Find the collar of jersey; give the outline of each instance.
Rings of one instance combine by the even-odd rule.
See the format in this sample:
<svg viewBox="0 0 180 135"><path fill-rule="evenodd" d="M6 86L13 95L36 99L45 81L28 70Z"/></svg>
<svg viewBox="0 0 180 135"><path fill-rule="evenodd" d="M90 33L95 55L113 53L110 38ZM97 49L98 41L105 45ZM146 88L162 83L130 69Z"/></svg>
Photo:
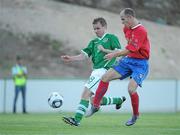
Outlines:
<svg viewBox="0 0 180 135"><path fill-rule="evenodd" d="M101 40L105 37L107 33L106 33L100 38L98 37L99 40Z"/></svg>
<svg viewBox="0 0 180 135"><path fill-rule="evenodd" d="M142 24L140 23L135 26L130 29L134 29L140 26Z"/></svg>

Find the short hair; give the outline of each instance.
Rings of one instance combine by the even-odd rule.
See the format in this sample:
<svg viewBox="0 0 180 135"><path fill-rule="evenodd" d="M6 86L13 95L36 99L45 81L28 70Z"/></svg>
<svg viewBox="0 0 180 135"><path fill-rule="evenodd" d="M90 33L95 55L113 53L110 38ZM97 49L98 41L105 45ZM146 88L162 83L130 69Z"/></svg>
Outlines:
<svg viewBox="0 0 180 135"><path fill-rule="evenodd" d="M108 25L107 24L107 23L105 19L101 17L96 18L94 19L92 24L97 24L99 22L103 27Z"/></svg>
<svg viewBox="0 0 180 135"><path fill-rule="evenodd" d="M129 16L127 15L131 16L136 17L135 11L131 8L126 8L122 11L124 11L124 15Z"/></svg>

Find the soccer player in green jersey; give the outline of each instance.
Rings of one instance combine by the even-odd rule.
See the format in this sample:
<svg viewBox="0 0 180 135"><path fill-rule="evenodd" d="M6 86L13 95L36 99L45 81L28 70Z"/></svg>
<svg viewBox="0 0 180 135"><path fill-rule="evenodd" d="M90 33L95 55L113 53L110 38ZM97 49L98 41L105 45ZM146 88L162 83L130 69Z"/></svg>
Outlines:
<svg viewBox="0 0 180 135"><path fill-rule="evenodd" d="M71 56L67 55L61 56L61 59L65 62L80 61L85 59L89 57L91 58L93 65L93 69L88 81L86 82L83 93L82 94L80 102L78 106L74 117L68 117L64 116L63 119L66 123L71 124L69 125L79 126L82 119L89 105L90 99L94 99L92 97L96 91L98 85L101 78L106 72L114 63L116 59L114 58L110 60L108 60L104 59L104 57L107 53L111 53L112 51L118 49L116 50L121 49L121 46L118 39L115 35L107 33L106 34L107 28L107 24L105 19L101 17L97 18L95 18L92 23L94 31L97 37L89 42L88 46L86 48L82 49L80 54L78 55ZM102 102L101 100L101 105L106 105L115 104L116 106L116 110L120 108L122 103L125 101L125 97L103 97Z"/></svg>

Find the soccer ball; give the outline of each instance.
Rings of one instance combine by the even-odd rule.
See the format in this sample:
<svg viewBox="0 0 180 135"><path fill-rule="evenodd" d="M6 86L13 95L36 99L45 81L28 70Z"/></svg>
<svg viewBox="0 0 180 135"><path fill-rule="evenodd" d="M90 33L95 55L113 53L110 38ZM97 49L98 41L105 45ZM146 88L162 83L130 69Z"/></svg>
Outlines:
<svg viewBox="0 0 180 135"><path fill-rule="evenodd" d="M53 108L60 108L63 104L63 96L61 95L57 92L52 92L49 97L48 100L48 104Z"/></svg>

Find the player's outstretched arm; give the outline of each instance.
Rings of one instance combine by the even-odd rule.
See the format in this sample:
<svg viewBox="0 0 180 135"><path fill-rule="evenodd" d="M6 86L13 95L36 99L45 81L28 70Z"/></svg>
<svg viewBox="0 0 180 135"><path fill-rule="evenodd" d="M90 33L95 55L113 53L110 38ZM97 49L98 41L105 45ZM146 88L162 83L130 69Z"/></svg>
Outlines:
<svg viewBox="0 0 180 135"><path fill-rule="evenodd" d="M82 52L81 54L72 56L68 55L65 55L61 56L61 60L63 60L65 62L80 61L83 60L86 58L84 54Z"/></svg>

